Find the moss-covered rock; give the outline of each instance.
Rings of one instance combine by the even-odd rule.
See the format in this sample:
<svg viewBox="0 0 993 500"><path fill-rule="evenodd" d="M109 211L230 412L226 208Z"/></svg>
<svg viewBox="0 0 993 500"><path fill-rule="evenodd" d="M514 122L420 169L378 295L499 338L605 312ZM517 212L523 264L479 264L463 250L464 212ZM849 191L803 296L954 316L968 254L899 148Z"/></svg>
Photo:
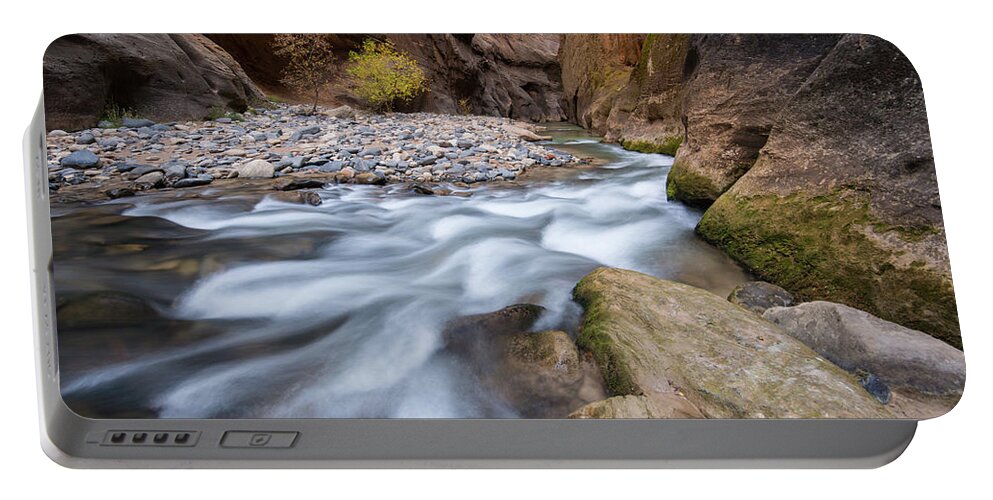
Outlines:
<svg viewBox="0 0 993 500"><path fill-rule="evenodd" d="M804 300L824 300L846 304L892 322L928 333L959 348L961 341L921 82L909 61L887 41L871 36L845 35L785 108L754 166L706 212L697 229L699 234L746 265L762 278L788 289Z"/></svg>
<svg viewBox="0 0 993 500"><path fill-rule="evenodd" d="M686 168L685 163L675 162L666 177L666 189L667 199L683 202L689 205L704 208L708 206L723 192L721 187L715 186L712 179L698 174L690 169Z"/></svg>
<svg viewBox="0 0 993 500"><path fill-rule="evenodd" d="M926 332L961 349L957 310L951 278L910 255L929 252L919 248L933 246L930 241L921 241L918 235L930 232L916 227L900 228L879 223L870 210L864 194L845 192L813 197L794 195L783 197L775 196L737 197L730 193L723 196L706 212L697 227L697 232L706 240L723 249L761 278L786 288L804 300L826 300L845 304L905 326ZM896 240L899 244L885 243Z"/></svg>
<svg viewBox="0 0 993 500"><path fill-rule="evenodd" d="M704 290L626 270L599 268L582 279L572 293L585 311L577 344L596 358L611 395L650 396L654 395L683 396L704 416L712 418L794 417L817 418L877 418L890 416L889 412L863 389L854 377L820 357L816 353L769 322Z"/></svg>
<svg viewBox="0 0 993 500"><path fill-rule="evenodd" d="M103 329L140 326L144 323L152 322L160 317L157 311L141 298L124 292L110 291L102 291L69 297L63 300L57 305L57 318L60 331L93 328Z"/></svg>
<svg viewBox="0 0 993 500"><path fill-rule="evenodd" d="M621 142L622 147L627 150L653 154L663 154L671 156L675 155L682 141L682 137L677 135L670 135L656 140L636 139L623 139Z"/></svg>

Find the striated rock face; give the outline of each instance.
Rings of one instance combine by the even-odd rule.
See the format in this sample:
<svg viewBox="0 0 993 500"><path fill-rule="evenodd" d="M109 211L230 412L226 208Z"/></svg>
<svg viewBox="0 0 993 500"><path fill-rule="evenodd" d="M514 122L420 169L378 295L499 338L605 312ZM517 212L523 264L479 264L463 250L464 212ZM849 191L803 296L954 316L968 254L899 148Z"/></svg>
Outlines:
<svg viewBox="0 0 993 500"><path fill-rule="evenodd" d="M345 62L349 50L356 50L365 38L388 39L419 62L427 74L430 90L411 103L405 110L456 114L462 112L534 121L560 121L566 118L561 106L561 77L557 58L560 35L520 34L403 34L381 35L331 35L339 59ZM279 81L284 61L272 54L271 35L219 35L209 36L230 52L261 85L278 93L286 94ZM327 94L333 102L360 104L350 90L347 77L342 75L332 83Z"/></svg>
<svg viewBox="0 0 993 500"><path fill-rule="evenodd" d="M699 206L709 205L751 167L784 105L839 39L839 35L564 35L560 53L564 94L570 119L632 150L677 156L667 182L668 197Z"/></svg>
<svg viewBox="0 0 993 500"><path fill-rule="evenodd" d="M769 322L704 290L626 270L599 268L582 279L573 291L574 297L585 309L578 345L593 354L612 395L683 397L704 416L711 418L877 418L890 416L889 412L862 388L854 378Z"/></svg>
<svg viewBox="0 0 993 500"><path fill-rule="evenodd" d="M890 43L871 36L845 35L784 108L754 166L708 209L698 226L697 233L752 269L758 276L786 288L806 300L816 299L840 302L934 336L960 348L961 342L921 83L909 61Z"/></svg>
<svg viewBox="0 0 993 500"><path fill-rule="evenodd" d="M444 113L457 113L463 110L460 101L465 100L471 113L534 121L560 121L566 118L561 106L561 80L557 56L559 48L559 35L523 34L482 34L466 35L432 34L428 35L388 35L398 48L406 51L421 63L428 74L431 91L423 95L416 109Z"/></svg>
<svg viewBox="0 0 993 500"><path fill-rule="evenodd" d="M637 88L628 84L640 57L645 36L633 34L563 34L558 58L561 68L563 95L568 119L601 135L612 137L623 112L614 110L626 109L629 114L637 97Z"/></svg>
<svg viewBox="0 0 993 500"><path fill-rule="evenodd" d="M44 57L44 95L47 129L80 129L96 125L110 105L143 117L159 121L198 119L210 114L212 107L243 112L249 104L265 98L235 61L222 49L204 36L187 34L77 34L60 37L50 45Z"/></svg>
<svg viewBox="0 0 993 500"><path fill-rule="evenodd" d="M667 193L670 199L677 199L693 205L708 206L752 166L785 105L841 37L834 35L696 35L691 38L686 58L681 108L686 129L685 139L679 147L674 164L667 178Z"/></svg>

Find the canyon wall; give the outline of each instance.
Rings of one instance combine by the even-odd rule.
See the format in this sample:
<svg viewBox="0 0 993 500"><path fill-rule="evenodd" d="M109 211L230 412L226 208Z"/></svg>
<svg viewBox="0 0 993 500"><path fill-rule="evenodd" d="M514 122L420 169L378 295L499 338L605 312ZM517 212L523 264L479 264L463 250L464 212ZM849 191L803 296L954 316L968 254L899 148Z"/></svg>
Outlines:
<svg viewBox="0 0 993 500"><path fill-rule="evenodd" d="M350 50L357 50L365 38L391 40L398 49L416 59L426 74L430 90L402 108L407 111L423 111L452 114L467 113L506 117L532 121L560 121L567 118L561 106L561 80L558 59L560 36L533 34L410 34L394 35L355 34L351 35L330 35L338 59L344 64ZM210 38L226 49L240 62L251 77L269 92L291 98L296 97L278 81L285 61L272 53L272 35L238 35L210 34ZM349 80L343 69L332 81L327 90L325 103L363 105L351 91Z"/></svg>
<svg viewBox="0 0 993 500"><path fill-rule="evenodd" d="M669 197L707 210L696 231L761 276L807 299L819 299L845 303L960 346L960 335L921 84L910 62L886 40L860 35L564 35L560 55L565 98L570 119L630 149L676 156L666 184ZM632 58L630 46L642 42L639 57Z"/></svg>
<svg viewBox="0 0 993 500"><path fill-rule="evenodd" d="M52 42L45 53L43 65L46 124L48 129L79 129L95 126L111 106L145 118L164 121L206 117L213 108L241 111L264 96L230 55L206 37L188 34L77 34L64 36Z"/></svg>

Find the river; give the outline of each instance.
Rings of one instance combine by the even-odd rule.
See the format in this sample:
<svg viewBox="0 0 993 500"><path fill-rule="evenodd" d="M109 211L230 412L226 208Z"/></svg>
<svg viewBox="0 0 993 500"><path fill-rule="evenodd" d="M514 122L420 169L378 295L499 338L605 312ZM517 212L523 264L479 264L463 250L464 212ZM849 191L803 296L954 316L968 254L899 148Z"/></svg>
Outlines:
<svg viewBox="0 0 993 500"><path fill-rule="evenodd" d="M737 264L693 234L701 212L666 200L663 185L672 157L623 151L569 125L555 125L549 128L553 143L577 155L599 158L599 167L555 170L552 175L536 174L515 185L474 185L471 197L418 195L394 186L337 185L320 190L321 206L282 202L269 195L205 188L194 196L176 190L90 205L53 207L56 288L60 297L98 290L117 290L143 297L159 314L138 327L63 331L59 342L63 394L72 407L91 416L241 417L517 417L521 412L482 385L464 360L446 353L440 331L453 319L527 301L548 309L535 328L561 328L574 335L581 311L569 298L574 283L599 265L622 267L690 284L724 295L749 277Z"/></svg>

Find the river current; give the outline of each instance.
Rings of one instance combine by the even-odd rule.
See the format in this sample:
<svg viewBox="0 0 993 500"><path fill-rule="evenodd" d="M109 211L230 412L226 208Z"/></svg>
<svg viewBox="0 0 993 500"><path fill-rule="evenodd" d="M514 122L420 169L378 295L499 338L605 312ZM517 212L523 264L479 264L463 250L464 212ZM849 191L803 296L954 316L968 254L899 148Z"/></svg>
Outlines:
<svg viewBox="0 0 993 500"><path fill-rule="evenodd" d="M537 303L548 310L534 329L559 328L574 335L581 311L569 298L574 283L598 266L621 267L691 284L724 295L749 277L734 262L693 234L701 212L665 199L664 185L672 157L623 151L570 126L551 127L553 142L575 154L600 158L601 166L536 175L514 186L474 185L470 197L418 195L396 187L339 185L320 190L321 206L283 202L269 195L203 192L203 196L148 195L84 207L56 207L53 212L56 241L55 283L60 294L105 289L124 291L145 298L162 316L146 326L114 333L74 332L60 340L63 395L96 415L148 414L166 417L514 417L521 413L479 382L466 362L445 352L441 333L447 323L461 316L489 312L517 303Z"/></svg>

